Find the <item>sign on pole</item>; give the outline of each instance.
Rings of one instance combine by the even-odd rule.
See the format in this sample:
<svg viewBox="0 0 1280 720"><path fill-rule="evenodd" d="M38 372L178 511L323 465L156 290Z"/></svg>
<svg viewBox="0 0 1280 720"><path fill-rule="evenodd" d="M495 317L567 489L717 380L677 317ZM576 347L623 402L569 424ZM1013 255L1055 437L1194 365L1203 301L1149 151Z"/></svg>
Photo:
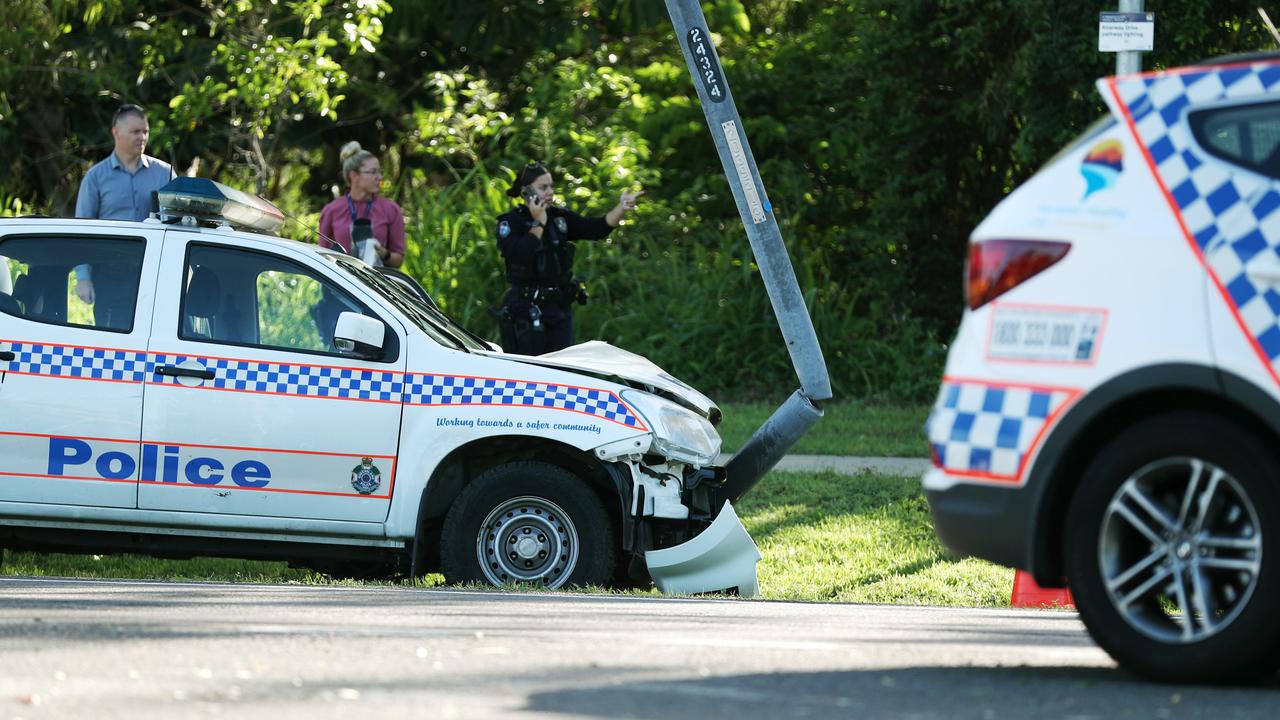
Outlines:
<svg viewBox="0 0 1280 720"><path fill-rule="evenodd" d="M1101 12L1099 16L1099 42L1098 51L1103 52L1150 51L1154 49L1154 30L1155 12L1126 13L1120 12Z"/></svg>

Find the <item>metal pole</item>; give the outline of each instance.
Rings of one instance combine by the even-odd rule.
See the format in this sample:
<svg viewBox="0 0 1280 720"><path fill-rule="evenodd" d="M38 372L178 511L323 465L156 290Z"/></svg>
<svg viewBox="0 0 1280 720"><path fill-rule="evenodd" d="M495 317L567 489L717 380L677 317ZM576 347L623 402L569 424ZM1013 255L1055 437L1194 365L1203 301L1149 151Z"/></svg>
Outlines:
<svg viewBox="0 0 1280 720"><path fill-rule="evenodd" d="M723 496L734 501L758 481L823 414L815 401L832 398L829 376L818 340L744 130L704 16L698 0L665 0L724 170L801 386L762 426L726 466L728 478Z"/></svg>
<svg viewBox="0 0 1280 720"><path fill-rule="evenodd" d="M820 346L762 182L698 0L665 0L700 100L775 313L805 394L818 400L831 398L829 379Z"/></svg>
<svg viewBox="0 0 1280 720"><path fill-rule="evenodd" d="M1142 66L1142 51L1121 51L1116 53L1116 75L1131 74L1141 72ZM1130 13L1144 12L1144 0L1119 0L1119 12Z"/></svg>

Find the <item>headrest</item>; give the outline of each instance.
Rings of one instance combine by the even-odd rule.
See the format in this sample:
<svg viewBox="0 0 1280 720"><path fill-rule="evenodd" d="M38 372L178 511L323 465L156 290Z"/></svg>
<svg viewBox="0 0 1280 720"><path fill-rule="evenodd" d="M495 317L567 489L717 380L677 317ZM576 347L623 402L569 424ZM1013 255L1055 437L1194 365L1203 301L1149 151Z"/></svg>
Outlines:
<svg viewBox="0 0 1280 720"><path fill-rule="evenodd" d="M188 285L185 303L185 313L191 316L205 318L213 317L217 312L221 304L222 296L221 285L217 275L207 267L197 267L193 272Z"/></svg>

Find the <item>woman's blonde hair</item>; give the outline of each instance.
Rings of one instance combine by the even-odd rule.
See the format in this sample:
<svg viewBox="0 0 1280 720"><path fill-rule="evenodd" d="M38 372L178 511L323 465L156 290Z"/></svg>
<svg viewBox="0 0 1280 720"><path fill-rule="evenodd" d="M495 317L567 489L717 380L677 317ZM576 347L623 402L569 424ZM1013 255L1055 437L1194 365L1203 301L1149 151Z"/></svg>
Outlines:
<svg viewBox="0 0 1280 720"><path fill-rule="evenodd" d="M375 157L372 153L362 148L358 141L349 141L340 148L340 161L342 165L342 177L345 182L350 182L349 174L358 171L366 160Z"/></svg>

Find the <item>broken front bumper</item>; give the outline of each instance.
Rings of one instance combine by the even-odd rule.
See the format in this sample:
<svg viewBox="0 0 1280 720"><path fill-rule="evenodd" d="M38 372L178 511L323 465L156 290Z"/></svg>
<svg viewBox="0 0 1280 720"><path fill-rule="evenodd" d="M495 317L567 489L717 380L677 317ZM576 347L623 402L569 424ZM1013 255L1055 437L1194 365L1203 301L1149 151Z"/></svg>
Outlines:
<svg viewBox="0 0 1280 720"><path fill-rule="evenodd" d="M756 568L761 556L756 545L737 516L730 502L725 501L721 511L708 527L692 539L673 547L647 551L644 555L650 576L660 591L666 594L691 594L735 590L741 598L758 597L759 591Z"/></svg>

